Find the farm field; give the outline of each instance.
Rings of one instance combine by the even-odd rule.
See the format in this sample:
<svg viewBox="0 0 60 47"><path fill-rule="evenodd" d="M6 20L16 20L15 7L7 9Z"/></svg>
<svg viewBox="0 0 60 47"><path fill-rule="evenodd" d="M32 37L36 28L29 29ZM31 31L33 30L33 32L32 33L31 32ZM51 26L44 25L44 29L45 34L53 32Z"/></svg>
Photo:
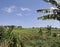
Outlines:
<svg viewBox="0 0 60 47"><path fill-rule="evenodd" d="M8 36L8 40L7 39L4 40L8 41L9 44L6 44L6 45L9 45L11 43L11 45L13 45L13 43L15 43L14 45L16 45L16 47L60 47L60 28L51 28L51 31L50 32L48 32L48 29L45 27L45 28L13 28L13 30L12 30L12 34L10 34L10 36ZM15 47L15 46L10 46L10 47ZM13 39L13 37L17 39ZM5 47L8 47L8 46L5 46ZM13 40L15 40L13 41ZM11 32L10 32L11 33ZM9 34L8 34L9 35Z"/></svg>

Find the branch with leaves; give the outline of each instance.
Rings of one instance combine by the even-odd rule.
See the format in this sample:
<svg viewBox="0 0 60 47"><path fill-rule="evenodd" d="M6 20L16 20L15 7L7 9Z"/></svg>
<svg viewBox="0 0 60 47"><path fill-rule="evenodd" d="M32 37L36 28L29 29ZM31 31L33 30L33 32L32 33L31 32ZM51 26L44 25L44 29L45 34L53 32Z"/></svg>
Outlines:
<svg viewBox="0 0 60 47"><path fill-rule="evenodd" d="M45 13L51 13L49 14L44 16L38 17L38 20L41 19L43 20L52 19L60 21L60 7L59 3L55 0L44 0L45 2L50 3L51 3L51 4L56 6L57 7L53 9L49 8L51 9L40 9L36 11L38 12L42 13L40 12Z"/></svg>

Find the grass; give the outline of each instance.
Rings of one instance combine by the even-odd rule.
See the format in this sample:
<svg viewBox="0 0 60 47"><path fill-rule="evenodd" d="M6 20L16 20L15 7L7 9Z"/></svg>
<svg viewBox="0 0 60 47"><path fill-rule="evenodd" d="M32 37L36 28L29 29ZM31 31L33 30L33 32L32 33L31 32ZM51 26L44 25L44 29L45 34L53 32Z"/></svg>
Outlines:
<svg viewBox="0 0 60 47"><path fill-rule="evenodd" d="M47 29L48 28L41 28L43 33L42 37L39 33L39 28L14 28L13 31L14 34L15 32L15 36L21 40L17 42L20 42L18 43L23 42L24 46L25 47L41 47L39 46L46 47L52 47L54 43L55 44L56 42L57 47L59 47L60 45L60 37L58 36L54 37L53 38L53 33L57 33L55 34L60 33L60 29L53 28L51 29L51 33L52 35L48 36ZM16 44L19 45L21 44Z"/></svg>

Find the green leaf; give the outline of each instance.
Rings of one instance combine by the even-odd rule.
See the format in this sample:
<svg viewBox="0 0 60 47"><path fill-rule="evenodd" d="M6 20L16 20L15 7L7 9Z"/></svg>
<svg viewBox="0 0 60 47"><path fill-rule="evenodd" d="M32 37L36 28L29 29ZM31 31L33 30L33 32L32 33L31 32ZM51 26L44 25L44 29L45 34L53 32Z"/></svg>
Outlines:
<svg viewBox="0 0 60 47"><path fill-rule="evenodd" d="M41 9L36 11L39 12L48 13L53 12L54 9Z"/></svg>
<svg viewBox="0 0 60 47"><path fill-rule="evenodd" d="M51 19L56 19L57 17L57 15L55 14L49 14L44 16L38 17L38 21L40 19L44 20Z"/></svg>

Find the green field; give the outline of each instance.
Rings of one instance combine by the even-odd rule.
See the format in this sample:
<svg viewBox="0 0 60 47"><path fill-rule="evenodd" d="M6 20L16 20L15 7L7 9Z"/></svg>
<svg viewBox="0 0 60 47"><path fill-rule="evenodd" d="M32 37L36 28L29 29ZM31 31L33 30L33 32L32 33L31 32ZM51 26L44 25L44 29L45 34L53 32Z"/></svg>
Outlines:
<svg viewBox="0 0 60 47"><path fill-rule="evenodd" d="M9 44L13 45L13 43L12 39L15 37L17 39L14 40L16 44L15 43L16 46L13 47L59 47L60 47L60 28L51 28L51 31L49 33L48 31L46 27L45 28L41 28L41 31L40 28L15 28L13 29L11 35L10 33L10 37L8 33L7 37L8 35L8 39L5 39L7 44L5 45L10 45ZM6 35L6 31L7 32L6 30L5 35ZM9 43L10 44L7 43L8 41ZM42 35L41 33L42 30ZM14 46L10 46L11 47L12 47ZM5 29L7 30L9 29ZM7 47L9 47L7 46L5 46ZM59 34L59 35L58 36L58 34ZM4 42L4 41L3 40L3 42ZM17 41L17 42L16 43L16 41ZM1 43L2 43L2 42L1 41Z"/></svg>

